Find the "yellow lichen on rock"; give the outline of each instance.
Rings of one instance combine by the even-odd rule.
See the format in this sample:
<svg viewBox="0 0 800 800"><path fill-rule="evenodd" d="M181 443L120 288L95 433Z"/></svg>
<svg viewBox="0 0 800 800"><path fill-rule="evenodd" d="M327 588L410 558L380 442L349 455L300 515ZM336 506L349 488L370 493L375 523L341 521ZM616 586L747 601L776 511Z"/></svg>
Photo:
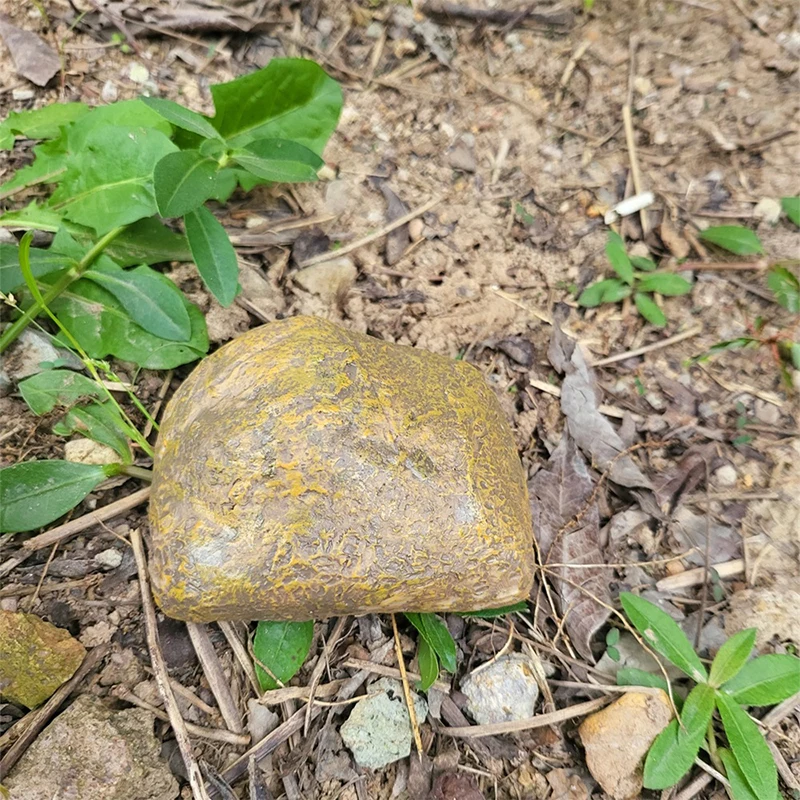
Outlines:
<svg viewBox="0 0 800 800"><path fill-rule="evenodd" d="M297 317L253 329L205 359L182 385L167 407L156 450L150 514L153 549L153 585L159 605L171 616L198 621L244 619L298 620L372 611L448 611L502 606L527 597L533 578L532 532L525 478L510 430L496 399L479 372L467 364L351 332L316 318Z"/></svg>

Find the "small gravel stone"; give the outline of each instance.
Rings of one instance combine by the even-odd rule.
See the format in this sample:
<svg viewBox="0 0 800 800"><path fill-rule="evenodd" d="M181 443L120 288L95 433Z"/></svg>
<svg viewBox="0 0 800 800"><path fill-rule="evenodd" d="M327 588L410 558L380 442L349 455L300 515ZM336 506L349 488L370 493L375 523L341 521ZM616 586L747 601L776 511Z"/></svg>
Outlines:
<svg viewBox="0 0 800 800"><path fill-rule="evenodd" d="M539 695L533 664L528 656L516 653L501 657L487 666L475 670L461 683L461 690L468 698L468 710L479 724L487 724L525 719L534 716L534 708Z"/></svg>
<svg viewBox="0 0 800 800"><path fill-rule="evenodd" d="M716 485L721 488L731 488L735 486L738 478L736 470L734 466L730 464L725 464L716 470L713 475L713 479Z"/></svg>
<svg viewBox="0 0 800 800"><path fill-rule="evenodd" d="M93 559L97 564L110 569L114 569L120 566L124 557L121 552L114 548L108 548L96 554Z"/></svg>

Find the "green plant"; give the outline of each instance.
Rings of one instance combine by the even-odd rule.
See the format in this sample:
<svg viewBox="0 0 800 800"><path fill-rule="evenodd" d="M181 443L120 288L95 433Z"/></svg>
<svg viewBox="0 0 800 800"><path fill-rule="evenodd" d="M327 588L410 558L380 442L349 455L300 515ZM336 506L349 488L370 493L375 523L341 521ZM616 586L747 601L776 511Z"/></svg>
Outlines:
<svg viewBox="0 0 800 800"><path fill-rule="evenodd" d="M751 706L766 706L778 703L800 691L800 659L792 655L767 655L748 660L756 639L756 628L744 630L729 638L721 647L708 670L697 655L683 632L670 616L651 603L633 594L623 593L620 598L625 613L647 645L682 671L695 684L683 702L679 719L673 719L652 744L644 763L644 787L651 789L664 789L675 785L691 768L701 749L706 751L714 767L728 779L731 800L772 800L779 797L777 769L768 746L756 722L744 708ZM627 669L618 674L618 683L661 687L670 691L663 678L639 670ZM728 746L718 743L722 733Z"/></svg>
<svg viewBox="0 0 800 800"><path fill-rule="evenodd" d="M800 344L796 340L800 316L790 325L782 327L772 326L769 320L759 316L753 322L747 321L747 335L716 343L707 351L695 357L693 361L703 361L716 354L727 350L748 349L768 349L786 387L792 390L793 384L790 368L800 369ZM800 315L800 280L790 268L800 262L789 260L774 262L767 271L767 286L773 293L776 303L790 313ZM717 226L702 231L700 235L702 239L736 255L754 255L764 253L763 244L754 232L741 226ZM783 198L782 207L790 220L800 227L800 198ZM743 434L740 438L744 444L747 435Z"/></svg>
<svg viewBox="0 0 800 800"><path fill-rule="evenodd" d="M671 296L688 294L691 290L691 284L681 276L670 272L658 271L657 266L651 259L639 256L629 256L625 249L624 240L616 233L610 230L605 249L609 261L618 278L601 279L583 290L578 299L579 305L586 307L596 307L603 303L615 303L632 296L637 310L648 322L659 327L665 326L667 321L663 311L653 298L654 293Z"/></svg>
<svg viewBox="0 0 800 800"><path fill-rule="evenodd" d="M193 260L206 287L224 305L232 303L238 291L238 259L223 227L205 204L212 199L223 204L238 186L247 191L260 184L314 180L322 162L320 154L337 122L342 104L341 87L312 62L299 59L275 59L264 69L210 89L217 113L210 119L164 98L144 98L93 108L80 103L56 104L32 111L13 112L0 125L0 149L12 148L18 136L41 141L33 148L34 160L0 187L7 198L40 185L48 186L45 196L0 216L0 227L27 232L18 244L0 244L0 298L17 316L0 335L0 353L29 325L44 317L52 324L54 342L76 352L92 377L53 367L20 383L19 390L34 414L54 418L54 433L66 436L77 433L113 448L120 462L102 468L61 461L27 462L0 469L0 534L27 531L48 524L69 511L105 478L121 472L148 479L150 473L133 465L133 446L152 456L152 448L105 384L119 382L106 358L114 357L148 369L169 369L203 357L209 344L203 315L154 264ZM53 234L49 247L30 247L34 229ZM146 420L149 414L130 389L127 399ZM165 221L182 219L185 234L174 231Z"/></svg>

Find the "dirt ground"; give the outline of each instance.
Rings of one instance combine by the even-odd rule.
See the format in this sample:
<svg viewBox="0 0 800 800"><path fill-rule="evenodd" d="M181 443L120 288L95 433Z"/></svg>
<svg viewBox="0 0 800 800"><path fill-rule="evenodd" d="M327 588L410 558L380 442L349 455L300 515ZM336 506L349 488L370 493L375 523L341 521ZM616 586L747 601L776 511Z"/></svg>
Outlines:
<svg viewBox="0 0 800 800"><path fill-rule="evenodd" d="M88 11L78 23L68 1L2 2L13 24L39 33L63 54L64 71L42 90L19 78L5 53L0 61L0 113L73 99L95 104L151 92L209 114L213 109L208 86L257 69L278 55L312 57L344 85L345 111L324 155L330 174L317 184L239 194L219 215L237 244L243 267L243 299L224 310L204 291L191 264L167 272L205 312L213 347L264 321L299 314L317 315L383 339L465 359L482 369L508 415L530 479L541 470L560 440L566 422L557 391L562 379L547 355L555 321L579 343L595 372L605 410L626 445L647 442L634 456L643 473L669 497L666 510L619 485L603 483L597 497L604 559L615 566L611 592L645 586L694 623L699 608L706 652L717 649L721 633L757 624L762 653L800 646L796 615L772 602L768 619L757 611L764 592L783 598L800 580L800 464L797 397L784 386L769 349L725 352L705 362L689 361L716 343L744 335L759 315L777 329L793 323L768 292L763 270L701 244L697 233L709 225L742 224L757 230L767 252L760 265L800 256L800 235L790 222L764 219L766 201L800 194L800 13L794 3L704 0L628 3L598 0L593 10L546 8L544 16L513 13L512 3L464 2L465 18L430 16L382 0L293 2L114 4L114 14ZM262 762L275 797L330 798L450 797L439 783L429 796L431 774L468 776L477 795L462 789L451 797L542 798L606 797L588 772L575 721L462 745L424 725L425 759L409 758L376 773L355 770L336 733L350 706L333 706ZM122 565L102 572L93 557L147 523L141 507L51 549L43 549L3 576L2 609L29 611L68 630L88 646L109 642L116 653L131 653L143 681L148 663L133 556L125 546ZM655 193L648 210L625 218L618 227L630 249L692 279L691 295L662 299L669 325L662 331L644 322L630 302L582 310L575 298L590 282L607 273L605 211L638 190ZM593 675L589 658L571 659L552 620L543 613L487 623L448 620L464 656L459 678L515 639L514 648L529 647L553 668L552 698L558 708L597 696L572 685ZM5 463L63 455L63 443L13 395L1 399L0 459ZM697 584L666 594L652 582L704 564L703 558L648 565L683 552L700 528L709 563L746 562L722 581L722 597L712 601ZM403 214L435 201L409 227L350 252L357 274L334 261L309 283L296 264L337 241L346 247ZM330 653L325 682L354 673L340 662L363 657L392 630L386 619L351 621ZM173 676L214 704L183 627L162 618L162 646ZM119 365L118 374L135 382L139 398L153 409L191 369L168 376ZM782 719L776 741L791 777L800 782L800 711ZM251 693L222 636L214 640L242 711ZM246 748L196 741L196 753L220 772ZM79 689L125 707L113 687L132 683L123 673L115 681L90 676ZM89 495L74 517L139 489L131 480ZM312 658L294 682L306 687L334 621L319 625ZM239 14L268 21L255 33L234 32L225 21ZM194 8L194 22L181 32L170 27L175 7ZM181 774L170 728L156 722L172 767ZM476 22L469 9L510 12L499 24ZM0 564L17 555L21 536L0 542ZM116 33L120 14L126 15L138 52ZM630 106L634 149L627 144L622 106ZM711 780L695 797L723 796L721 786ZM0 709L1 734L20 714ZM133 24L129 6L140 6L146 24ZM606 649L601 632L594 637L594 656ZM191 719L220 725L193 707ZM682 489L663 487L682 475ZM687 467L686 453L702 455Z"/></svg>

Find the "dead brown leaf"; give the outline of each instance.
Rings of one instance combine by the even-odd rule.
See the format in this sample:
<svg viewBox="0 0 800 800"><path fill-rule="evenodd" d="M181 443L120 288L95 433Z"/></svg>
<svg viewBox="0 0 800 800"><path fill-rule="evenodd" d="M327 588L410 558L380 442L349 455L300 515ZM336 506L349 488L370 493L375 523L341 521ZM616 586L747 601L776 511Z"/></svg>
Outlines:
<svg viewBox="0 0 800 800"><path fill-rule="evenodd" d="M554 368L565 375L561 389L561 408L566 417L569 432L581 450L592 458L593 465L600 469L610 469L609 478L622 486L651 488L650 482L636 465L630 456L619 456L626 448L618 433L607 419L599 411L599 390L592 371L588 366L579 347L555 325L547 356Z"/></svg>
<svg viewBox="0 0 800 800"><path fill-rule="evenodd" d="M386 238L385 249L385 262L391 266L399 261L411 242L408 223L389 232ZM410 209L393 191L383 180L379 185L387 204L386 218L387 223L391 223L407 214Z"/></svg>
<svg viewBox="0 0 800 800"><path fill-rule="evenodd" d="M39 86L45 86L54 75L59 71L61 64L59 57L44 40L34 33L19 28L11 23L8 17L2 15L0 19L0 36L9 50L17 72L21 76Z"/></svg>
<svg viewBox="0 0 800 800"><path fill-rule="evenodd" d="M545 466L539 470L529 483L534 528L544 564L562 564L553 570L558 577L553 581L560 601L560 611L566 618L566 628L575 646L582 656L593 661L591 642L596 631L605 624L610 612L593 597L606 604L610 603L609 584L612 576L609 569L603 566L605 559L600 546L599 512L595 503L585 508L594 489L587 467L571 436L565 431L561 441ZM574 520L581 514L580 520L573 525ZM583 568L579 565L594 565Z"/></svg>

